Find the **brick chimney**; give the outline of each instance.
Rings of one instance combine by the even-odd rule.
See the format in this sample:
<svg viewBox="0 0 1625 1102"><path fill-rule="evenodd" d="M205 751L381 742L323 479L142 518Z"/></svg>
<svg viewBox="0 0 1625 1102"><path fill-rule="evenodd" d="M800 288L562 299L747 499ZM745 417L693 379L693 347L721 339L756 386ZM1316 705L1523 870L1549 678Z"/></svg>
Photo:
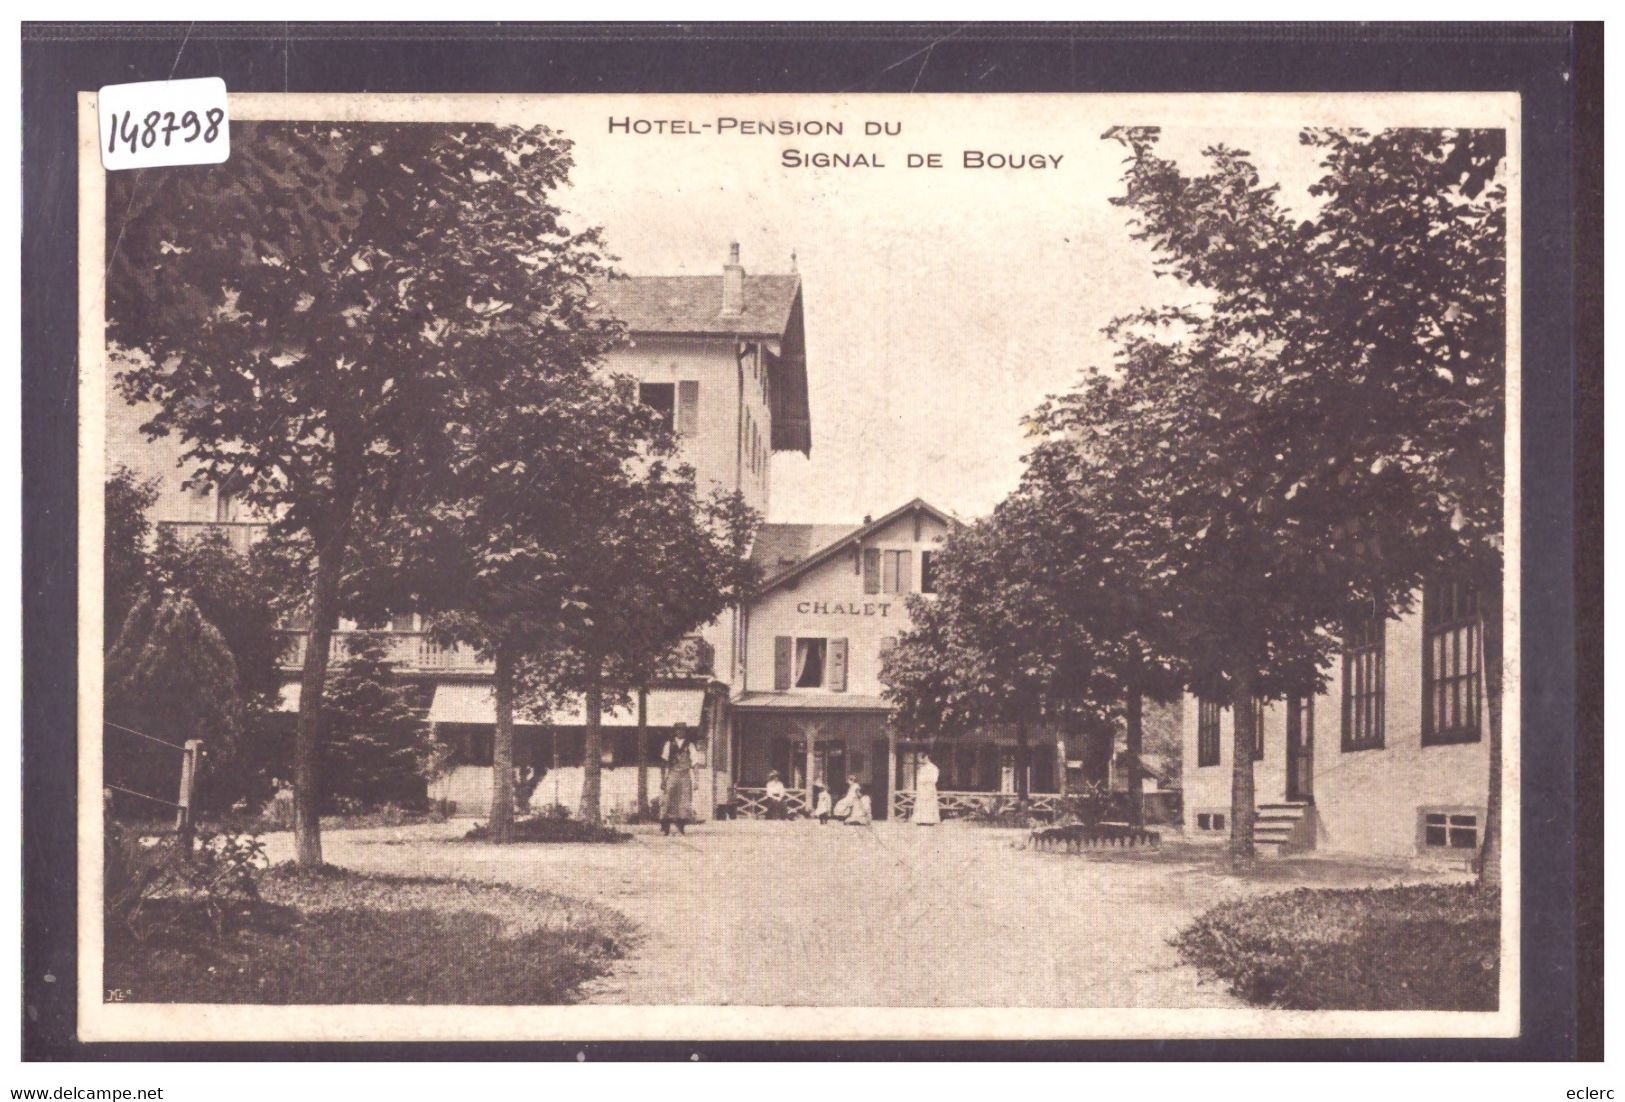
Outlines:
<svg viewBox="0 0 1625 1102"><path fill-rule="evenodd" d="M729 259L723 270L723 286L721 314L725 316L741 316L744 310L744 270L740 263L740 247L737 241L730 244Z"/></svg>

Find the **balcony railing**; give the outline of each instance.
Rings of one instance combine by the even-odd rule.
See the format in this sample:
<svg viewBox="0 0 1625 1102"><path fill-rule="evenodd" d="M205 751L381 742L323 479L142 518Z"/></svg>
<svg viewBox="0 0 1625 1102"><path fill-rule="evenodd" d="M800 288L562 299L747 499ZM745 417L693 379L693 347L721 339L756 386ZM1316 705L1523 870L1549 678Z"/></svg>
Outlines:
<svg viewBox="0 0 1625 1102"><path fill-rule="evenodd" d="M168 534L178 542L188 542L210 531L217 531L224 535L229 546L236 553L246 555L252 545L264 535L268 525L263 522L229 521L159 521L157 527L160 533Z"/></svg>
<svg viewBox="0 0 1625 1102"><path fill-rule="evenodd" d="M370 636L380 640L385 647L385 659L404 671L426 671L490 672L493 664L482 660L470 649L436 644L425 632L340 630L332 632L329 642L329 664L341 664L349 658L351 641L356 638ZM286 631L288 645L281 664L287 668L303 668L309 636L305 631Z"/></svg>
<svg viewBox="0 0 1625 1102"><path fill-rule="evenodd" d="M455 645L445 646L433 642L428 633L419 631L373 631L339 630L332 633L329 644L329 664L341 664L349 657L351 640L359 636L373 636L383 642L387 661L408 672L492 672L493 663L479 658L473 650ZM679 646L671 671L678 676L698 676L713 672L713 648L702 637L686 637ZM286 668L295 669L303 667L309 634L301 630L284 631L288 643L281 664Z"/></svg>

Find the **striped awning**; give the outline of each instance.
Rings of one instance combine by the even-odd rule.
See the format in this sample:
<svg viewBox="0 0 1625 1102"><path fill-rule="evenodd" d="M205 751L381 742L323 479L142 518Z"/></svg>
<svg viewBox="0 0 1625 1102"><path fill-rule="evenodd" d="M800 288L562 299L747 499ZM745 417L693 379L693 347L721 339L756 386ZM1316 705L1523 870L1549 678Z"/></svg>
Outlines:
<svg viewBox="0 0 1625 1102"><path fill-rule="evenodd" d="M494 688L487 684L443 684L436 687L428 718L435 723L495 724ZM674 689L659 688L649 690L646 719L649 727L671 727L680 722L694 728L699 728L705 692L700 689ZM555 710L551 715L539 718L523 712L516 714L516 722L530 724L544 723L557 727L585 726L585 699L575 698L568 706ZM637 724L636 699L627 708L605 709L601 720L602 726L631 727Z"/></svg>

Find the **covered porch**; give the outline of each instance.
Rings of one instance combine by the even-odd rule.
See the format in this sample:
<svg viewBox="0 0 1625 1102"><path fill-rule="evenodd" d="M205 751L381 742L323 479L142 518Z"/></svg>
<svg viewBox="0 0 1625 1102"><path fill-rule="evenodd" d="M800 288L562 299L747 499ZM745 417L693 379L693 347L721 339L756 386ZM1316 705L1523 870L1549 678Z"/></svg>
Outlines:
<svg viewBox="0 0 1625 1102"><path fill-rule="evenodd" d="M817 785L828 788L837 801L855 777L870 797L875 819L911 819L921 755L930 753L939 769L939 806L943 818L969 817L1014 808L1025 788L1025 810L1041 819L1059 814L1067 763L1065 743L1053 731L1033 730L1025 743L1014 728L988 728L959 738L927 741L900 739L889 723L889 710L881 698L852 694L748 693L733 702L734 726L729 773L734 780L734 812L743 818L767 817L765 789L769 772L777 772L787 789L786 805L791 814L809 814Z"/></svg>

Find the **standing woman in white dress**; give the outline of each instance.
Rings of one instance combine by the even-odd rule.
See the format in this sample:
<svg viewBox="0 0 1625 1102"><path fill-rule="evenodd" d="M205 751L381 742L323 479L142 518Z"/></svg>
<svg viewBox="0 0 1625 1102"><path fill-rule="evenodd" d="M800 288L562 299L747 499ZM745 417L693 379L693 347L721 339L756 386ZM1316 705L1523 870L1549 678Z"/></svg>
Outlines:
<svg viewBox="0 0 1625 1102"><path fill-rule="evenodd" d="M916 791L912 822L918 825L937 825L941 822L937 787L939 772L929 753L921 753L916 778Z"/></svg>

